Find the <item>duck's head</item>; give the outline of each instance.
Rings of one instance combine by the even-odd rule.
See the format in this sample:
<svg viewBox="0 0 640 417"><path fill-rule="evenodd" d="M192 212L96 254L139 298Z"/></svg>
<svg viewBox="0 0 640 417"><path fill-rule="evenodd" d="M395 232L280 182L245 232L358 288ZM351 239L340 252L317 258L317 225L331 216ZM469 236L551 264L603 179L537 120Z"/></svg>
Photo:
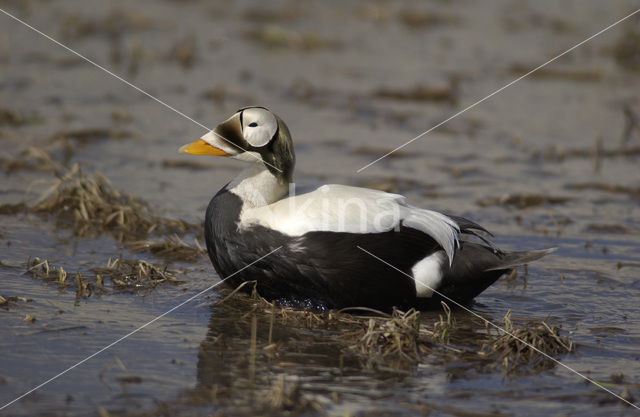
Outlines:
<svg viewBox="0 0 640 417"><path fill-rule="evenodd" d="M289 130L284 122L277 116L265 108L256 106L243 108L199 139L180 148L180 152L198 155L209 155L229 157L246 162L264 165L271 173L284 182L291 182L295 163L295 155Z"/></svg>

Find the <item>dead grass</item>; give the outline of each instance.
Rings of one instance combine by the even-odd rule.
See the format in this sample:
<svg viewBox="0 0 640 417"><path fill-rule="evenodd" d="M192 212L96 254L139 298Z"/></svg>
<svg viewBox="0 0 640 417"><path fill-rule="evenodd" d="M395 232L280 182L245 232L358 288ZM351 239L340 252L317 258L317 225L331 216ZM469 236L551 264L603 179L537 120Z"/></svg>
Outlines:
<svg viewBox="0 0 640 417"><path fill-rule="evenodd" d="M41 120L36 114L27 115L22 112L0 107L0 126L5 125L15 127L39 122Z"/></svg>
<svg viewBox="0 0 640 417"><path fill-rule="evenodd" d="M168 270L166 266L152 263L143 260L139 260L118 258L112 259L107 260L107 266L92 268L91 270L96 273L96 279L98 283L102 284L105 278L109 278L116 289L127 289L131 290L148 289L153 288L159 284L164 283L178 284L184 282L176 278L175 272Z"/></svg>
<svg viewBox="0 0 640 417"><path fill-rule="evenodd" d="M27 261L27 266L28 268L25 273L30 273L33 278L35 278L46 281L55 282L62 286L67 286L71 285L67 280L69 273L62 267L56 267L50 264L48 260L42 260L36 257Z"/></svg>
<svg viewBox="0 0 640 417"><path fill-rule="evenodd" d="M457 82L453 79L450 83L442 85L436 85L430 86L418 85L406 88L382 88L375 90L372 94L373 98L389 99L407 101L427 102L426 101L442 102L442 101L455 103L457 96L456 92L457 88Z"/></svg>
<svg viewBox="0 0 640 417"><path fill-rule="evenodd" d="M193 262L208 255L206 249L201 246L197 239L194 239L194 245L190 245L184 242L178 235L174 234L159 242L147 241L136 241L127 243L127 247L134 252L147 252L165 260L170 261Z"/></svg>
<svg viewBox="0 0 640 417"><path fill-rule="evenodd" d="M33 300L29 298L18 296L6 296L0 295L0 308L6 310L7 310L11 307L19 305L19 303L25 303L32 302Z"/></svg>
<svg viewBox="0 0 640 417"><path fill-rule="evenodd" d="M551 357L555 357L559 355L574 352L575 348L569 337L560 335L560 327L551 326L544 321L532 320L527 321L523 327L515 327L511 318L511 314L509 310L500 323L505 330L511 334L504 333L496 338L492 337L488 332L489 339L480 351L499 362L505 374L519 373L531 369L537 372L552 368L557 364L548 357L539 352L543 352Z"/></svg>
<svg viewBox="0 0 640 417"><path fill-rule="evenodd" d="M380 360L387 360L391 358L399 359L411 362L419 361L421 354L430 350L429 345L420 333L419 312L413 309L405 312L394 309L391 317L379 318L372 318L357 320L361 322L362 328L349 335L344 335L347 339L352 338L349 348L369 358Z"/></svg>
<svg viewBox="0 0 640 417"><path fill-rule="evenodd" d="M91 178L84 175L76 164L63 176L57 180L49 189L42 193L35 203L28 207L30 211L51 215L57 218L59 225L71 227L78 236L91 236L98 235L103 232L108 232L121 241L145 237L153 232L170 233L183 233L187 231L195 230L195 226L180 220L169 219L155 216L151 214L146 203L130 195L118 192L111 185L106 178L97 173Z"/></svg>
<svg viewBox="0 0 640 417"><path fill-rule="evenodd" d="M113 8L105 16L98 18L89 18L79 14L67 15L62 19L61 30L61 35L64 39L69 40L101 35L101 36L114 37L120 36L123 32L127 32L145 30L153 27L155 23L151 18L138 12L117 8Z"/></svg>
<svg viewBox="0 0 640 417"><path fill-rule="evenodd" d="M475 203L481 207L494 206L512 206L516 208L521 209L537 206L557 205L564 204L571 199L567 197L549 196L540 194L528 193L524 193L522 194L507 194L497 197L488 197L477 200Z"/></svg>
<svg viewBox="0 0 640 417"><path fill-rule="evenodd" d="M245 38L255 42L267 48L274 49L287 49L307 51L313 51L325 49L337 49L340 45L337 41L315 35L316 34L297 32L272 23L261 28L249 30L245 32Z"/></svg>
<svg viewBox="0 0 640 417"><path fill-rule="evenodd" d="M49 282L57 283L59 288L63 289L69 287L75 286L77 298L87 298L97 291L102 292L106 290L105 283L105 278L109 279L116 290L142 290L151 289L162 283L178 284L183 282L176 277L176 272L168 270L166 266L152 263L143 260L116 258L108 260L106 266L91 268L92 274L83 274L79 272L68 272L61 266L54 266L47 260L42 260L38 257L28 260L25 274L29 274L34 278Z"/></svg>
<svg viewBox="0 0 640 417"><path fill-rule="evenodd" d="M440 352L440 359L465 361L471 369L477 364L480 368L500 366L505 374L533 372L554 368L555 363L527 345L509 335L489 331L490 327L483 328L466 320L462 327L458 324L451 309L443 302L442 313L431 323L421 317L421 313L412 309L406 312L395 310L390 315L374 310L361 308L327 312L280 306L266 300L255 293L255 282L245 282L229 293L218 304L227 303L241 316L240 320L248 323L257 314L262 314L262 321L269 320L270 326L267 347L276 345L272 338L273 326L277 324L291 328L300 326L335 331L332 340L342 346L343 355L352 355L368 365L373 364L382 369L405 369L425 359L425 355ZM523 325L515 327L509 311L499 324L510 333L552 357L573 352L574 347L569 337L560 335L560 329L537 319L519 320ZM254 285L254 290L251 296L241 292Z"/></svg>
<svg viewBox="0 0 640 417"><path fill-rule="evenodd" d="M640 20L636 18L629 22L614 46L613 51L614 57L617 63L622 67L629 70L640 71Z"/></svg>
<svg viewBox="0 0 640 417"><path fill-rule="evenodd" d="M568 184L566 187L570 189L582 191L593 190L605 192L613 194L625 194L634 199L640 199L640 187L635 187L599 182L589 182L587 183L582 183Z"/></svg>

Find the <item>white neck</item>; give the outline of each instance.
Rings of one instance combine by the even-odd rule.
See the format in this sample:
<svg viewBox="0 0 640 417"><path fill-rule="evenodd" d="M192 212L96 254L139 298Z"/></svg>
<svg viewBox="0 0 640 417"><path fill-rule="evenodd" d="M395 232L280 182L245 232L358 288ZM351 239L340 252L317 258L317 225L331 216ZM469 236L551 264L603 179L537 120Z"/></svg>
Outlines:
<svg viewBox="0 0 640 417"><path fill-rule="evenodd" d="M231 192L240 197L243 202L243 208L251 208L264 206L272 203L278 200L285 195L288 190L288 184L279 181L267 168L263 163L253 163L230 182L226 187Z"/></svg>

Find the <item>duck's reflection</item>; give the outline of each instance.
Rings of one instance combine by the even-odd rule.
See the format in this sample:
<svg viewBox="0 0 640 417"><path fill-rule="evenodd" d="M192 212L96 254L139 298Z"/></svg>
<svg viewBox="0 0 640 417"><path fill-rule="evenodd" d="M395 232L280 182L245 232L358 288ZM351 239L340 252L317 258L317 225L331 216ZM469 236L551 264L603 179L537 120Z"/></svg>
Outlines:
<svg viewBox="0 0 640 417"><path fill-rule="evenodd" d="M199 346L197 372L198 389L223 396L225 401L253 406L262 405L272 408L299 408L326 402L332 403L342 395L354 395L369 398L383 395L380 386L388 386L389 378L405 378L407 373L406 365L395 374L373 369L351 345L361 333L366 320L354 317L352 321L329 313L317 314L307 310L276 307L261 299L238 293L223 301L212 305L207 337ZM410 362L409 367L417 365Z"/></svg>

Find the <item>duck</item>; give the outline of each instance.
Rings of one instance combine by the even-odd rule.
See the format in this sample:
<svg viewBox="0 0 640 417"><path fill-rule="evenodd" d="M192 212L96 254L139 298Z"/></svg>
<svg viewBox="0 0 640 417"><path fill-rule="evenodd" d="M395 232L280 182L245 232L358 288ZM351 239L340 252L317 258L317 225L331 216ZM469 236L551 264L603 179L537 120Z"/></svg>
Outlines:
<svg viewBox="0 0 640 417"><path fill-rule="evenodd" d="M291 133L282 119L263 106L243 107L199 139L181 147L179 151L186 154L224 157L242 161L246 167L212 197L206 210L204 229L207 252L216 273L234 288L251 280L260 296L281 305L325 309L369 308L384 311L415 308L421 310L439 308L442 301L466 306L501 276L519 266L536 260L555 250L504 251L494 245L487 230L472 220L410 205L402 195L366 188L336 184L300 185L293 182L295 155Z"/></svg>

